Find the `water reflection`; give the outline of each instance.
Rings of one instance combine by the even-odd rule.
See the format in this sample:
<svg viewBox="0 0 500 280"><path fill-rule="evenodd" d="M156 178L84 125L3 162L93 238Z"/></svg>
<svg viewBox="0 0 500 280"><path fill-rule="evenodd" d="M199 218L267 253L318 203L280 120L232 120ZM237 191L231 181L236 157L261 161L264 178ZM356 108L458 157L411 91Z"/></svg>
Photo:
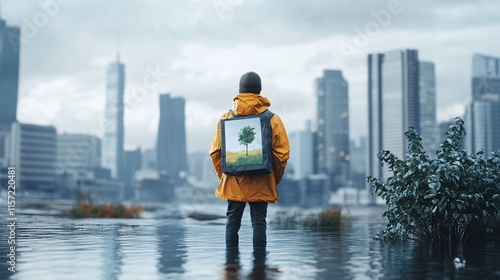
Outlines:
<svg viewBox="0 0 500 280"><path fill-rule="evenodd" d="M314 279L329 279L333 277L337 279L349 279L354 277L358 277L370 279L381 279L384 275L382 263L383 256L380 250L380 242L374 241L372 237L381 230L381 219L373 219L367 218L361 222L357 220L352 221L351 225L333 228L309 230L307 232L313 242L313 248L316 271Z"/></svg>
<svg viewBox="0 0 500 280"><path fill-rule="evenodd" d="M430 279L464 279L468 278L481 279L498 279L500 276L500 259L498 243L492 242L486 242L472 243L455 246L446 244L438 244L414 241L410 245L400 244L399 246L391 245L391 247L402 248L398 250L391 250L392 258L386 258L395 260L393 273L404 273L411 276L410 278L417 279L417 275ZM465 264L459 264L454 262L455 258L465 260ZM402 254L410 253L402 260L396 261Z"/></svg>
<svg viewBox="0 0 500 280"><path fill-rule="evenodd" d="M268 252L266 251L266 247L254 247L252 254L252 265L251 270L247 271L243 269L243 265L240 261L240 251L238 247L233 247L229 248L226 248L226 261L224 267L223 275L222 279L230 280L241 279L251 279L258 280L275 279L275 275L279 275L279 269L271 267L267 264L266 259Z"/></svg>
<svg viewBox="0 0 500 280"><path fill-rule="evenodd" d="M121 273L121 268L123 264L122 259L122 255L120 243L118 238L119 234L118 227L111 227L110 229L103 233L102 258L102 263L100 264L102 279L117 280Z"/></svg>
<svg viewBox="0 0 500 280"><path fill-rule="evenodd" d="M317 272L315 277L319 279L325 279L328 277L334 277L338 279L345 279L349 272L346 268L348 268L347 264L352 254L349 249L349 245L346 239L346 235L343 229L335 228L328 231L316 231L310 232L314 245L313 244L315 253L314 256L316 263Z"/></svg>
<svg viewBox="0 0 500 280"><path fill-rule="evenodd" d="M248 278L257 280L260 279L274 279L273 275L272 274L272 269L267 266L266 259L267 252L265 247L255 247L253 251L253 267L251 272Z"/></svg>
<svg viewBox="0 0 500 280"><path fill-rule="evenodd" d="M167 276L171 279L176 277L180 278L184 271L184 265L186 261L187 253L186 246L184 243L186 233L184 226L177 224L169 223L164 223L157 227L156 235L158 236L158 248L160 255L158 266L158 270L162 275Z"/></svg>
<svg viewBox="0 0 500 280"><path fill-rule="evenodd" d="M223 275L222 279L229 279L233 280L236 279L240 279L241 275L240 274L241 269L240 264L239 247L229 247L231 248L226 248L226 261L224 265L224 268Z"/></svg>

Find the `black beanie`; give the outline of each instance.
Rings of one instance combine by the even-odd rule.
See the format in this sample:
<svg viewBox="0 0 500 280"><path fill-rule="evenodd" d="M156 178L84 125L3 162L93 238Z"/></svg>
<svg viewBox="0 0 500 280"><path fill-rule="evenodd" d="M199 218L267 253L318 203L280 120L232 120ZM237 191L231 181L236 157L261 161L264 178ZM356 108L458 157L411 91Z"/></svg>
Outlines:
<svg viewBox="0 0 500 280"><path fill-rule="evenodd" d="M243 74L240 79L239 90L240 93L253 93L258 94L260 93L262 88L261 85L261 81L260 77L257 73L253 72L248 72L244 74Z"/></svg>

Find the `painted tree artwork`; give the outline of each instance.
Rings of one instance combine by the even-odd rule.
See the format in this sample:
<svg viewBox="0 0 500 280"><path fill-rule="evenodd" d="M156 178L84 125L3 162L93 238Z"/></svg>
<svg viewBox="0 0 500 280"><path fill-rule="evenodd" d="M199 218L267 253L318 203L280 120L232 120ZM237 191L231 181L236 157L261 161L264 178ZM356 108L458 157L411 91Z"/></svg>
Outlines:
<svg viewBox="0 0 500 280"><path fill-rule="evenodd" d="M262 141L261 123L259 118L249 118L247 119L232 119L225 122L224 136L226 162L227 166L237 167L244 166L253 166L263 164Z"/></svg>
<svg viewBox="0 0 500 280"><path fill-rule="evenodd" d="M249 126L244 126L238 133L238 141L240 144L241 145L245 145L246 149L246 155L248 158L248 145L252 143L255 139L255 134L256 136L255 130L253 127Z"/></svg>

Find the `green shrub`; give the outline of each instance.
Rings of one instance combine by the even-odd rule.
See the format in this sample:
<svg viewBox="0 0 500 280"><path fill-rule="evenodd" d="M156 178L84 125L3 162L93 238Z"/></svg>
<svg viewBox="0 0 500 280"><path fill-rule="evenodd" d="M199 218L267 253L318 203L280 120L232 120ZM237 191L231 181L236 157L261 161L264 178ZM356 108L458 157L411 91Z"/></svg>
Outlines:
<svg viewBox="0 0 500 280"><path fill-rule="evenodd" d="M494 230L496 218L500 208L500 152L492 153L490 157L485 157L483 151L469 155L465 150L461 150L460 143L465 134L464 121L457 117L456 124L451 126L447 134L448 138L442 143L432 159L424 150L421 143L421 138L413 128L404 133L409 143L406 159L402 160L386 150L379 153L378 157L389 169L394 174L383 183L379 178L368 177L368 181L373 183L374 189L377 195L385 199L388 209L384 214L389 222L386 229L382 233L381 238L386 240L408 238L416 238L433 241L445 241L453 243L464 241L483 239Z"/></svg>

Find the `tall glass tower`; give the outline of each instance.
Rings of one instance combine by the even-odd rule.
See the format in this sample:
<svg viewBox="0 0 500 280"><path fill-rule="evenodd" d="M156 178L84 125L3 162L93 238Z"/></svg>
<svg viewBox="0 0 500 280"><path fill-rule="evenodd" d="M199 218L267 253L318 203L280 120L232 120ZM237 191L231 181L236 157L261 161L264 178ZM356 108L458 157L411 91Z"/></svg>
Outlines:
<svg viewBox="0 0 500 280"><path fill-rule="evenodd" d="M420 117L420 129L419 133L422 138L422 143L426 151L432 156L437 148L438 140L437 141L438 131L436 117L436 97L435 74L434 63L430 62L420 62L419 67L419 83Z"/></svg>
<svg viewBox="0 0 500 280"><path fill-rule="evenodd" d="M111 63L107 69L107 77L106 100L104 134L102 145L102 150L101 154L102 158L102 167L110 169L112 178L121 179L123 178L124 151L123 147L124 143L124 98L125 76L125 67L119 60L119 55L118 53L116 62Z"/></svg>
<svg viewBox="0 0 500 280"><path fill-rule="evenodd" d="M482 149L485 153L485 155L489 155L492 151L500 150L500 58L485 55L475 54L472 61L472 103L467 107L465 119L465 124L467 133L465 140L466 147L469 152L476 152Z"/></svg>
<svg viewBox="0 0 500 280"><path fill-rule="evenodd" d="M162 94L159 96L160 102L160 117L156 148L157 154L157 167L159 172L168 175L177 185L181 180L181 174L188 171L186 141L185 118L185 100L180 97L171 97L170 94Z"/></svg>
<svg viewBox="0 0 500 280"><path fill-rule="evenodd" d="M472 97L473 101L479 100L483 100L491 95L500 95L500 58L478 54L474 54L472 64Z"/></svg>
<svg viewBox="0 0 500 280"><path fill-rule="evenodd" d="M381 150L389 150L400 158L404 158L407 151L407 142L403 133L412 126L419 131L419 63L417 50L397 50L384 53L369 54L368 60L368 142L367 175L387 179L390 174L388 170L382 168L377 155Z"/></svg>
<svg viewBox="0 0 500 280"><path fill-rule="evenodd" d="M0 132L10 132L12 123L16 121L18 94L19 61L20 45L20 29L17 27L8 26L5 20L0 18L0 103L2 107L0 110Z"/></svg>
<svg viewBox="0 0 500 280"><path fill-rule="evenodd" d="M306 130L290 133L289 139L291 148L294 152L294 156L290 160L290 166L293 170L295 180L301 180L306 179L309 175L313 174L314 159L313 154L313 146L314 148L313 139L313 134L311 131L311 121L306 121Z"/></svg>
<svg viewBox="0 0 500 280"><path fill-rule="evenodd" d="M467 124L466 144L466 148L469 152L474 153L482 149L487 157L494 151L500 150L500 99L494 100L480 100L474 101L467 107L465 121L466 126Z"/></svg>
<svg viewBox="0 0 500 280"><path fill-rule="evenodd" d="M316 79L317 115L317 129L315 142L316 164L316 173L320 173L327 174L330 179L330 189L334 190L347 185L347 181L349 177L349 162L350 158L349 151L349 121L348 98L348 84L339 70L324 70L322 77Z"/></svg>

